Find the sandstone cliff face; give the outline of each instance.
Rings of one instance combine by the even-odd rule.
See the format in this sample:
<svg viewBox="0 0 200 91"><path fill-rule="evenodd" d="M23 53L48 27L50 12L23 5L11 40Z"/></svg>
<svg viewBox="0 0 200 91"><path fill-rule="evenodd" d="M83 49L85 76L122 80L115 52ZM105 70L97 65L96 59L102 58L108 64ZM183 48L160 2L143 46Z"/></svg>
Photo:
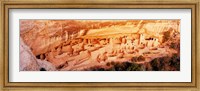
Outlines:
<svg viewBox="0 0 200 91"><path fill-rule="evenodd" d="M24 44L23 40L20 38L20 71L31 71L29 70L34 71L38 71L40 68L37 61L35 57L30 50L30 48Z"/></svg>
<svg viewBox="0 0 200 91"><path fill-rule="evenodd" d="M41 69L49 71L53 71L56 70L54 66L50 63L45 60L36 59L35 55L33 55L33 54L28 46L24 43L22 39L20 37L20 71L40 71Z"/></svg>

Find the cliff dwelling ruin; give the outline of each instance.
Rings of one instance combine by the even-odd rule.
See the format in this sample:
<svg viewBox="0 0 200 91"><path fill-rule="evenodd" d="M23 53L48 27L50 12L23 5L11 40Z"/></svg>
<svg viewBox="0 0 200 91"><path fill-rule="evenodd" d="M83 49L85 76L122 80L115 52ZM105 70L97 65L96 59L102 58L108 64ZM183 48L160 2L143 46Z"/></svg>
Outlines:
<svg viewBox="0 0 200 91"><path fill-rule="evenodd" d="M180 20L20 20L20 71L179 71L180 69Z"/></svg>

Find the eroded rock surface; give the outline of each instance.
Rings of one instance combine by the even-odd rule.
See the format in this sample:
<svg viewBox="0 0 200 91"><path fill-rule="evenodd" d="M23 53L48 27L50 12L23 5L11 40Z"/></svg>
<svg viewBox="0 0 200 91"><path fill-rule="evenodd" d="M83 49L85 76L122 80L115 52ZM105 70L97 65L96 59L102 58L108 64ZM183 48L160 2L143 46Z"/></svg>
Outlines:
<svg viewBox="0 0 200 91"><path fill-rule="evenodd" d="M26 46L26 43L25 45L23 41L20 37L20 71L38 71L40 68L37 62L37 60L33 54L32 53L28 46Z"/></svg>
<svg viewBox="0 0 200 91"><path fill-rule="evenodd" d="M45 60L36 59L35 55L33 55L33 54L29 47L25 44L24 43L22 39L20 37L20 71L41 71L39 70L44 69L48 71L55 71L56 69L51 63Z"/></svg>

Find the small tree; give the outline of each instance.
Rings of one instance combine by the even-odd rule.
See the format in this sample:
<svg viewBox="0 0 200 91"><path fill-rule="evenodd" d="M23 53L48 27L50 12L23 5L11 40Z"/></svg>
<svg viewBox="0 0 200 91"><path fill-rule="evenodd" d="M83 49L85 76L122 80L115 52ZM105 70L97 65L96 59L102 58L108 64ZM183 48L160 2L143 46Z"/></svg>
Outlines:
<svg viewBox="0 0 200 91"><path fill-rule="evenodd" d="M165 42L169 40L171 36L171 31L169 30L163 33L163 42Z"/></svg>

